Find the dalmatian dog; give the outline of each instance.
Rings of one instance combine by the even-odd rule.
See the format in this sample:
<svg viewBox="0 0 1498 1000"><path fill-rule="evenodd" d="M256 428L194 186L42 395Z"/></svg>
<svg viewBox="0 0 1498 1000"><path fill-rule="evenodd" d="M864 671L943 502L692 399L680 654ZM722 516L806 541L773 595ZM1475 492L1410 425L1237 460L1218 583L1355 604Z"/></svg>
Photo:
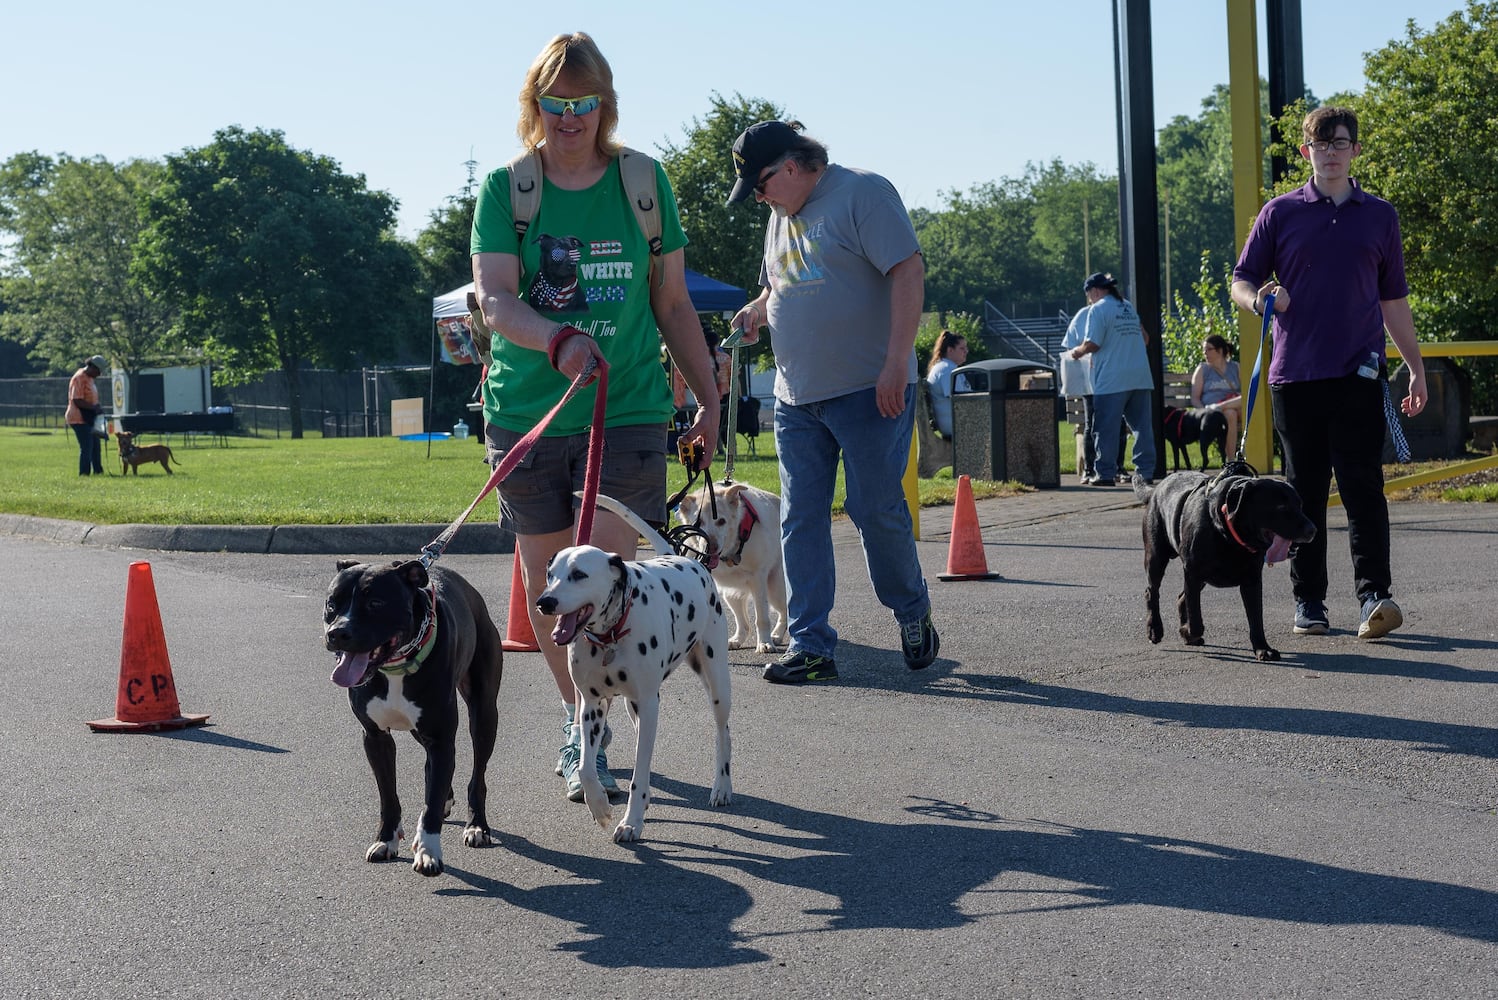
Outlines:
<svg viewBox="0 0 1498 1000"><path fill-rule="evenodd" d="M786 583L779 530L781 499L776 495L744 483L733 483L710 492L706 486L680 499L678 513L682 523L698 527L707 538L707 565L733 614L734 626L728 641L730 650L752 646L760 653L782 652L789 643ZM757 643L750 637L757 632ZM775 619L772 631L772 611Z"/></svg>
<svg viewBox="0 0 1498 1000"><path fill-rule="evenodd" d="M537 310L549 313L588 312L585 294L578 284L578 267L581 257L582 240L573 236L557 237L542 233L533 241L540 245L539 270L532 282L528 296L528 303Z"/></svg>
<svg viewBox="0 0 1498 1000"><path fill-rule="evenodd" d="M625 814L612 833L616 842L636 841L641 837L645 810L649 806L651 762L658 724L660 687L679 663L686 662L706 686L717 730L714 774L708 801L717 808L732 802L729 721L731 702L726 613L710 573L693 559L662 553L645 561L628 561L591 545L564 548L554 556L547 569L546 586L535 604L542 614L558 617L551 639L568 648L568 671L582 699L576 711L584 736L580 774L585 801L594 819L606 830L613 817L607 795L597 777L596 759L611 698L622 697L636 729L635 761ZM667 543L640 518L612 499L600 495L598 504L624 516L659 553L670 552Z"/></svg>

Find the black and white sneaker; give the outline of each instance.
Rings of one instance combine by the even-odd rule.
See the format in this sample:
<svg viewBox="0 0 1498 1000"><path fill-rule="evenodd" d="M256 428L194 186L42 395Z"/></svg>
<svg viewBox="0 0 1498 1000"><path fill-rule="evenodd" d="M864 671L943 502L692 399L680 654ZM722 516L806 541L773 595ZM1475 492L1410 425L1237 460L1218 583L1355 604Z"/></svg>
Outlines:
<svg viewBox="0 0 1498 1000"><path fill-rule="evenodd" d="M925 615L917 621L901 625L902 649L907 666L912 670L926 669L936 658L940 647L939 635L932 622L929 608Z"/></svg>
<svg viewBox="0 0 1498 1000"><path fill-rule="evenodd" d="M763 678L771 683L790 684L836 680L839 676L832 658L807 653L803 651L790 651L766 666L763 672Z"/></svg>

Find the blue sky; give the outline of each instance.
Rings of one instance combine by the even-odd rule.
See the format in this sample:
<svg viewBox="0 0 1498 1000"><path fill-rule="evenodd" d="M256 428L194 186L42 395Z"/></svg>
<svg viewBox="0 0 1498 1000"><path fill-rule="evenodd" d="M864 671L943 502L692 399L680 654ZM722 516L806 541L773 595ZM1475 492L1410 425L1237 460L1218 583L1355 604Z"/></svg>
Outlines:
<svg viewBox="0 0 1498 1000"><path fill-rule="evenodd" d="M941 192L1023 173L1027 162L1093 162L1109 174L1116 170L1110 1L1017 4L1008 0L922 0L900 5L839 0L726 5L712 0L601 4L583 0L557 7L519 3L270 1L225 5L159 0L143 5L79 0L0 14L5 41L0 67L0 160L24 150L121 159L160 156L211 142L214 130L233 124L282 130L293 146L329 156L401 201L400 232L414 236L434 209L463 186L470 157L482 175L517 152L515 103L522 75L539 48L555 33L580 29L592 33L614 68L624 141L652 153L661 142L681 142L692 119L705 115L712 92L776 101L829 145L835 161L884 173L912 206L939 207ZM1302 0L1307 83L1318 96L1363 88L1363 54L1403 36L1409 18L1425 30L1466 5L1455 0ZM1157 127L1177 115L1195 116L1214 84L1227 81L1226 4L1220 0L1154 0L1152 14Z"/></svg>

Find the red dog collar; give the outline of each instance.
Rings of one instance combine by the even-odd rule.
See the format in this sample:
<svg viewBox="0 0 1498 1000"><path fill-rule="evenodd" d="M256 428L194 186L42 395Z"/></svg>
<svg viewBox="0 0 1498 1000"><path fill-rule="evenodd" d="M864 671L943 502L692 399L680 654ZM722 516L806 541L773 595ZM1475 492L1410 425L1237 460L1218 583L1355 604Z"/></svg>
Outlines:
<svg viewBox="0 0 1498 1000"><path fill-rule="evenodd" d="M1220 508L1225 523L1233 539L1250 553L1257 554L1260 550L1248 544L1241 536L1236 529L1228 512L1227 504L1223 503Z"/></svg>

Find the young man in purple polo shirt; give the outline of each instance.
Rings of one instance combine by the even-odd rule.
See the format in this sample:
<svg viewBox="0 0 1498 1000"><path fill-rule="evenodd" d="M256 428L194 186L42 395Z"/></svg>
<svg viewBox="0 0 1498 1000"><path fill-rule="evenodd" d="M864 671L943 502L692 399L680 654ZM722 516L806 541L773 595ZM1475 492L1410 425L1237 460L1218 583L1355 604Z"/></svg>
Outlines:
<svg viewBox="0 0 1498 1000"><path fill-rule="evenodd" d="M1348 173L1360 151L1357 116L1345 108L1322 107L1305 116L1300 153L1312 163L1313 179L1303 187L1273 199L1261 209L1233 273L1232 298L1240 307L1261 315L1266 296L1274 294L1273 354L1269 372L1274 426L1283 449L1285 473L1317 528L1315 540L1298 546L1290 562L1296 606L1294 633L1319 635L1328 633L1326 515L1331 475L1335 475L1348 521L1356 594L1361 606L1359 638L1377 639L1403 624L1402 613L1391 597L1389 517L1383 490L1382 457L1385 438L1385 329L1410 369L1409 391L1400 408L1411 417L1422 411L1427 401L1425 378L1408 300L1398 216L1391 204L1363 191Z"/></svg>

